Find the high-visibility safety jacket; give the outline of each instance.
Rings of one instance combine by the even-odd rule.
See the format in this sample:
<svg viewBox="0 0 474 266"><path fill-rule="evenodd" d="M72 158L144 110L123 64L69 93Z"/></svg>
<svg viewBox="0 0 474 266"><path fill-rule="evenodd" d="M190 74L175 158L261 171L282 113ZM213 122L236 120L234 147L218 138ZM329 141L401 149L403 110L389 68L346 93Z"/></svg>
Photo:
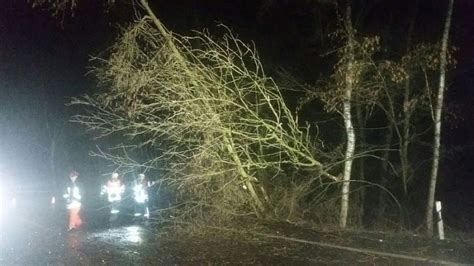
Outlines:
<svg viewBox="0 0 474 266"><path fill-rule="evenodd" d="M66 191L63 195L63 197L66 201L66 205L68 209L79 208L81 207L81 198L82 200L81 192L79 186L75 183L71 183L68 187L67 185Z"/></svg>
<svg viewBox="0 0 474 266"><path fill-rule="evenodd" d="M102 189L101 195L106 193L107 195L108 202L115 202L120 201L125 190L125 186L123 185L119 179L114 180L112 179L107 182L107 184Z"/></svg>
<svg viewBox="0 0 474 266"><path fill-rule="evenodd" d="M137 203L144 203L148 201L148 193L147 191L148 187L147 182L138 182L134 187L134 198Z"/></svg>

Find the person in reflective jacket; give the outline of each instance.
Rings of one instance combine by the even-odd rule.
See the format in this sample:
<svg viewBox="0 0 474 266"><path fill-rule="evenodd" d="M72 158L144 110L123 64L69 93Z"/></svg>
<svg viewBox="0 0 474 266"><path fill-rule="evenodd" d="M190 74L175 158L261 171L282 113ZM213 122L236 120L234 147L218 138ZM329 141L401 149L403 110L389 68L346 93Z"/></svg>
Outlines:
<svg viewBox="0 0 474 266"><path fill-rule="evenodd" d="M125 191L125 187L122 183L119 177L118 173L114 172L111 177L107 182L107 183L102 189L101 194L107 194L107 199L110 204L111 202L111 213L118 213L119 209L118 205L122 199L122 195Z"/></svg>
<svg viewBox="0 0 474 266"><path fill-rule="evenodd" d="M70 231L79 228L82 223L80 216L81 203L82 197L82 191L77 183L77 179L79 175L79 173L75 171L71 171L69 175L70 182L68 184L65 192L63 196L66 201L66 206L68 210L69 215L69 219L68 230Z"/></svg>
<svg viewBox="0 0 474 266"><path fill-rule="evenodd" d="M139 217L144 216L142 217L148 218L149 216L148 201L149 200L148 195L148 188L150 187L150 183L147 179L143 173L142 173L138 175L138 179L137 179L133 190L135 202L135 211L134 215L135 217Z"/></svg>

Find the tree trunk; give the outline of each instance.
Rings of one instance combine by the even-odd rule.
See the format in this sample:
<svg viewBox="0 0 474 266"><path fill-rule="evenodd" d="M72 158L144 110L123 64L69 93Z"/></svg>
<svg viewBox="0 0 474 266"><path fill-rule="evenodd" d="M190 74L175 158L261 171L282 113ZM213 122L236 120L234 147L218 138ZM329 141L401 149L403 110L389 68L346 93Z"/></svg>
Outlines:
<svg viewBox="0 0 474 266"><path fill-rule="evenodd" d="M354 43L353 45L354 38L351 20L351 8L348 2L346 13L346 25L348 37L348 57L346 79L346 86L344 95L343 112L344 121L347 137L347 145L345 155L345 160L343 178L341 203L340 218L340 227L345 228L347 223L349 199L351 172L355 145L355 136L351 118L351 108L352 94L355 76L354 69Z"/></svg>
<svg viewBox="0 0 474 266"><path fill-rule="evenodd" d="M408 193L407 183L408 183L409 168L408 153L408 149L410 142L410 131L411 115L410 100L410 96L409 80L407 80L405 85L404 100L404 118L402 124L403 127L402 132L402 137L400 151L400 156L401 172L403 191L405 198Z"/></svg>
<svg viewBox="0 0 474 266"><path fill-rule="evenodd" d="M407 197L408 191L408 184L410 177L411 173L410 172L411 168L410 163L408 157L408 151L411 140L410 131L412 115L414 111L415 105L411 98L412 96L411 90L410 77L408 77L405 82L404 87L403 112L402 131L402 135L400 151L400 157L402 181L404 196ZM411 18L408 30L406 52L408 53L411 48L412 37L413 35L416 18L417 11L418 1L415 1L414 6L414 10L413 15Z"/></svg>
<svg viewBox="0 0 474 266"><path fill-rule="evenodd" d="M147 13L149 17L153 20L153 22L166 41L168 46L172 51L181 64L186 65L186 61L181 53L177 48L172 39L171 34L164 26L161 22L156 16L149 6L147 0L140 0L140 2L143 7Z"/></svg>
<svg viewBox="0 0 474 266"><path fill-rule="evenodd" d="M444 27L444 30L442 40L442 45L440 53L440 71L439 88L437 98L435 113L434 143L433 148L433 159L427 204L426 207L426 227L428 236L433 236L433 212L437 179L439 162L441 131L441 121L443 102L445 87L445 81L447 58L447 48L452 14L453 4L454 0L449 0L447 15Z"/></svg>
<svg viewBox="0 0 474 266"><path fill-rule="evenodd" d="M228 136L225 137L226 147L233 160L236 165L239 174L241 178L241 180L248 190L254 202L255 207L257 211L256 214L259 216L265 213L265 208L254 186L254 183L251 176L249 176L247 172L244 168L240 159L234 148L234 145L232 139L231 132L228 132Z"/></svg>
<svg viewBox="0 0 474 266"><path fill-rule="evenodd" d="M364 130L366 127L367 116L360 104L357 104L356 107L357 123L358 131L357 130L358 138L358 151L363 152L365 148L366 142L365 134ZM358 192L358 198L357 202L358 204L359 222L362 226L365 212L366 185L364 183L360 183L357 188ZM365 158L363 156L357 159L358 167L358 180L362 181L366 181L365 172Z"/></svg>
<svg viewBox="0 0 474 266"><path fill-rule="evenodd" d="M387 134L385 138L385 150L383 156L382 169L382 173L380 176L381 180L380 181L380 185L385 188L388 183L387 176L389 176L389 170L390 150L392 146L392 142L394 133L394 125L390 120L387 125L388 129ZM377 220L380 221L384 215L387 204L386 192L381 190L380 189L379 196L379 205L377 217Z"/></svg>
<svg viewBox="0 0 474 266"><path fill-rule="evenodd" d="M247 188L252 199L253 199L257 215L261 215L265 212L265 208L255 188L255 184L243 167L240 159L235 151L234 146L232 139L230 131L228 134L224 134L223 138L226 145L227 150L232 158L243 183ZM140 0L141 5L143 6L147 13L162 35L165 39L167 44L174 54L179 62L184 66L186 66L186 61L185 59L174 43L170 33L156 16L149 6L147 0ZM183 68L188 72L191 71L186 67Z"/></svg>

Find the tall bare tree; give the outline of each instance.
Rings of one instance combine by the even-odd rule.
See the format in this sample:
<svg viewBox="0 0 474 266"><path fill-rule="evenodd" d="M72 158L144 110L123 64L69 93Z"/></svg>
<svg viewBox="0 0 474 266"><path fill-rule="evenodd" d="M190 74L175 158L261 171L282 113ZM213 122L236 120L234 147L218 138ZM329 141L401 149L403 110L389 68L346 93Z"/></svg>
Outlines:
<svg viewBox="0 0 474 266"><path fill-rule="evenodd" d="M407 194L409 177L411 167L410 166L408 158L408 154L410 143L411 136L410 135L410 130L412 126L411 121L415 110L416 100L418 99L413 99L412 94L410 83L410 79L408 76L405 80L403 98L403 110L402 131L402 136L400 140L400 152L401 175L402 179L403 191L406 198ZM412 37L414 29L416 18L416 14L417 2L415 2L414 7L415 9L414 14L411 18L408 29L407 36L407 42L406 49L407 53L410 51L412 43Z"/></svg>
<svg viewBox="0 0 474 266"><path fill-rule="evenodd" d="M433 148L433 158L430 182L426 210L426 223L427 235L432 236L433 234L433 212L437 180L440 156L441 125L442 112L446 82L446 71L449 35L454 0L449 0L443 33L440 53L439 56L440 60L439 71L440 72L439 79L439 86L436 101L434 123L435 121Z"/></svg>
<svg viewBox="0 0 474 266"><path fill-rule="evenodd" d="M352 122L351 101L352 103L352 93L354 89L356 76L354 65L354 32L351 20L351 8L349 0L346 9L346 18L345 20L347 36L347 67L345 81L345 87L343 103L343 115L346 132L347 140L344 165L342 190L340 216L340 225L342 228L346 228L348 214L350 185L352 165L355 146L355 134Z"/></svg>

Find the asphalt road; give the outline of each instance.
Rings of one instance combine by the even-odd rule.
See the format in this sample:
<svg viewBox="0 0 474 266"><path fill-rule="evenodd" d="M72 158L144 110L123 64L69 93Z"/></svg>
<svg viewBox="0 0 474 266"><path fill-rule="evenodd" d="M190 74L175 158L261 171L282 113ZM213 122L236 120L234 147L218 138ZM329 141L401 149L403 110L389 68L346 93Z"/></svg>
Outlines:
<svg viewBox="0 0 474 266"><path fill-rule="evenodd" d="M122 219L109 224L106 208L90 206L84 210L83 216L85 223L80 231L66 232L66 214L64 209L51 207L46 201L33 201L26 204L19 203L15 208L9 207L2 209L0 233L0 265L209 265L235 264L270 265L413 265L462 264L470 265L474 260L474 246L449 242L430 242L419 238L381 235L319 232L295 227L273 227L264 233L230 232L222 230L190 237L168 237L155 226L151 226L144 222ZM414 258L396 258L395 254L410 256ZM415 258L431 258L424 260Z"/></svg>
<svg viewBox="0 0 474 266"><path fill-rule="evenodd" d="M66 232L66 211L62 208L49 204L45 199L40 201L18 202L14 207L8 202L3 202L1 211L0 238L0 265L114 265L135 264L143 251L145 246L152 247L150 240L153 234L144 222L130 219L123 219L108 223L108 217L104 215L107 209L90 210L82 212L84 223L82 229L70 232Z"/></svg>

